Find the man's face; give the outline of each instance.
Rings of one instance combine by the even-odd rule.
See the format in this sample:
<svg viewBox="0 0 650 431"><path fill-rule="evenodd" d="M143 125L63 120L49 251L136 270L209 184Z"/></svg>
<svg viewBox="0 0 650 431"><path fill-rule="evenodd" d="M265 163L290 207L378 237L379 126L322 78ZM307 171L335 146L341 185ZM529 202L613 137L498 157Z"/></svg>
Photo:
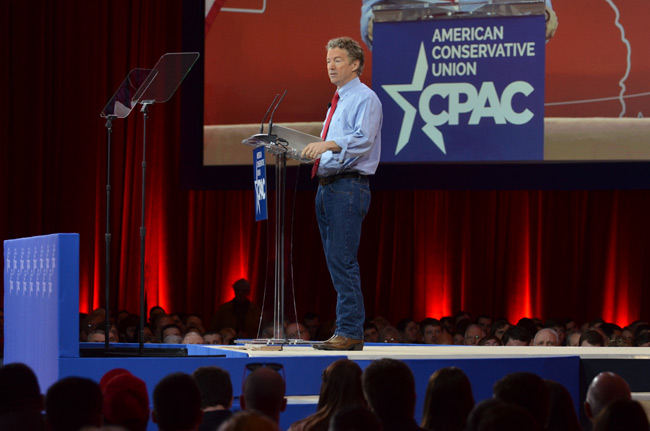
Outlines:
<svg viewBox="0 0 650 431"><path fill-rule="evenodd" d="M581 336L581 334L577 332L573 332L575 333L570 334L568 339L568 343L566 343L570 346L575 347L579 346L579 340Z"/></svg>
<svg viewBox="0 0 650 431"><path fill-rule="evenodd" d="M204 340L206 344L222 344L222 339L221 335L217 333L212 333L214 334L207 334L204 336Z"/></svg>
<svg viewBox="0 0 650 431"><path fill-rule="evenodd" d="M491 319L487 317L480 317L477 322L485 334L488 334L491 326L492 324L492 319Z"/></svg>
<svg viewBox="0 0 650 431"><path fill-rule="evenodd" d="M250 292L250 288L248 287L242 287L238 286L233 288L235 296L236 301L246 301L248 296Z"/></svg>
<svg viewBox="0 0 650 431"><path fill-rule="evenodd" d="M327 69L331 82L339 88L340 88L358 76L356 72L359 66L359 61L357 60L351 63L346 50L336 47L329 50L327 54Z"/></svg>
<svg viewBox="0 0 650 431"><path fill-rule="evenodd" d="M407 326L404 331L405 341L405 342L409 343L413 343L416 341L417 337L418 328L416 323L412 321L407 324Z"/></svg>
<svg viewBox="0 0 650 431"><path fill-rule="evenodd" d="M502 339L503 335L510 327L510 325L509 324L505 324L505 325L497 329L494 334L497 338Z"/></svg>
<svg viewBox="0 0 650 431"><path fill-rule="evenodd" d="M477 326L473 326L469 328L468 328L465 335L465 340L464 344L467 345L478 345L479 342L483 335L481 328Z"/></svg>
<svg viewBox="0 0 650 431"><path fill-rule="evenodd" d="M558 346L559 344L557 337L553 333L549 331L540 331L536 338L535 342L535 346Z"/></svg>
<svg viewBox="0 0 650 431"><path fill-rule="evenodd" d="M423 334L423 342L426 344L436 344L438 336L441 336L442 330L440 326L427 325L424 329Z"/></svg>

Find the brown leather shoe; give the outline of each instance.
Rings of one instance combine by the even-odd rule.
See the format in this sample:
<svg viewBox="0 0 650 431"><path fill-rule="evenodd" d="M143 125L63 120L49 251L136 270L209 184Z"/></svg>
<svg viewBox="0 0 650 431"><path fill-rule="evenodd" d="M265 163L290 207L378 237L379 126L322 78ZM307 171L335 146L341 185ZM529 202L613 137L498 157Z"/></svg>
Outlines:
<svg viewBox="0 0 650 431"><path fill-rule="evenodd" d="M365 341L361 340L353 339L338 335L336 335L329 340L322 343L313 345L314 348L319 350L342 351L358 351L363 350L364 342Z"/></svg>

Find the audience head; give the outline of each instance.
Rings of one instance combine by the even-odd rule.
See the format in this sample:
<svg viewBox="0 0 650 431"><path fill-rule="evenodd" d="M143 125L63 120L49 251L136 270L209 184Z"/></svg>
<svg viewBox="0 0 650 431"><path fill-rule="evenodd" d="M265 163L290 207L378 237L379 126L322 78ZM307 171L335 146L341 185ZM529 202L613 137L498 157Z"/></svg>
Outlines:
<svg viewBox="0 0 650 431"><path fill-rule="evenodd" d="M414 377L409 367L403 362L398 360L386 358L372 361L364 371L362 377L363 392L371 410L384 422L392 420L413 419L415 409L416 397Z"/></svg>
<svg viewBox="0 0 650 431"><path fill-rule="evenodd" d="M542 431L542 428L530 412L520 406L513 404L505 403L496 399L486 399L480 403L473 409L468 418L467 427L467 431Z"/></svg>
<svg viewBox="0 0 650 431"><path fill-rule="evenodd" d="M374 323L370 322L366 322L365 324L364 322L364 341L367 342L378 342L379 340L379 332L377 327Z"/></svg>
<svg viewBox="0 0 650 431"><path fill-rule="evenodd" d="M500 380L496 382L493 388L494 398L506 403L518 405L531 413L541 427L545 427L548 419L549 409L549 393L546 385L540 377L530 372L515 372L507 375Z"/></svg>
<svg viewBox="0 0 650 431"><path fill-rule="evenodd" d="M588 330L580 336L579 343L579 347L602 347L605 345L605 341L603 335L599 332L595 330Z"/></svg>
<svg viewBox="0 0 650 431"><path fill-rule="evenodd" d="M252 411L239 411L226 420L218 429L218 431L279 431L278 425L269 418L262 414Z"/></svg>
<svg viewBox="0 0 650 431"><path fill-rule="evenodd" d="M162 315L166 314L165 311L161 306L156 305L152 307L151 307L149 311L149 322L154 325L156 318L160 315Z"/></svg>
<svg viewBox="0 0 650 431"><path fill-rule="evenodd" d="M443 331L439 321L435 319L429 318L425 318L420 324L422 335L422 342L425 344L439 344L438 339Z"/></svg>
<svg viewBox="0 0 650 431"><path fill-rule="evenodd" d="M221 368L214 366L205 366L197 368L191 375L198 387L201 395L201 408L203 410L220 406L225 409L231 409L233 398L233 389L229 373Z"/></svg>
<svg viewBox="0 0 650 431"><path fill-rule="evenodd" d="M492 318L486 315L482 315L477 318L476 324L481 327L481 328L486 335L490 334L490 330L492 325Z"/></svg>
<svg viewBox="0 0 650 431"><path fill-rule="evenodd" d="M47 428L52 431L64 431L77 430L83 427L98 427L102 425L102 393L99 385L90 379L78 377L67 377L56 382L48 389L45 402Z"/></svg>
<svg viewBox="0 0 650 431"><path fill-rule="evenodd" d="M560 341L558 333L554 329L548 328L544 328L537 332L535 335L533 343L534 346L560 346Z"/></svg>
<svg viewBox="0 0 650 431"><path fill-rule="evenodd" d="M618 375L612 372L602 372L593 379L588 388L584 406L586 416L592 421L596 418L601 411L609 404L618 400L627 400L631 399L631 391L627 382Z"/></svg>
<svg viewBox="0 0 650 431"><path fill-rule="evenodd" d="M548 420L547 431L583 431L578 419L570 393L563 385L551 380L543 380L549 391L550 410Z"/></svg>
<svg viewBox="0 0 650 431"><path fill-rule="evenodd" d="M311 340L310 339L310 334L305 326L298 322L290 323L286 328L286 337L289 339L299 339L307 341Z"/></svg>
<svg viewBox="0 0 650 431"><path fill-rule="evenodd" d="M503 319L499 319L493 322L490 330L490 334L495 336L504 342L502 338L504 333L508 330L511 325L510 324L507 320Z"/></svg>
<svg viewBox="0 0 650 431"><path fill-rule="evenodd" d="M576 347L580 346L580 339L582 335L582 332L578 331L574 331L568 335L566 340L567 346Z"/></svg>
<svg viewBox="0 0 650 431"><path fill-rule="evenodd" d="M479 325L473 324L469 324L464 333L464 345L478 345L479 341L486 335Z"/></svg>
<svg viewBox="0 0 650 431"><path fill-rule="evenodd" d="M400 343L400 334L398 330L394 327L389 325L382 329L379 334L379 342L388 343Z"/></svg>
<svg viewBox="0 0 650 431"><path fill-rule="evenodd" d="M502 343L500 339L493 335L489 335L485 337L484 337L479 341L478 345L481 346L502 346Z"/></svg>
<svg viewBox="0 0 650 431"><path fill-rule="evenodd" d="M503 345L508 346L526 346L530 345L531 337L530 333L523 327L519 326L512 326L503 333L502 340Z"/></svg>
<svg viewBox="0 0 650 431"><path fill-rule="evenodd" d="M303 319L303 323L306 329L309 334L310 340L317 340L318 335L318 331L320 327L319 316L314 312L309 312L305 314Z"/></svg>
<svg viewBox="0 0 650 431"><path fill-rule="evenodd" d="M448 367L437 370L430 378L426 390L424 402L422 421L422 427L429 430L462 431L465 427L467 418L474 405L471 383L463 371L455 367Z"/></svg>
<svg viewBox="0 0 650 431"><path fill-rule="evenodd" d="M396 327L399 332L400 341L403 343L412 344L417 342L418 332L418 325L413 319L409 318L402 318L398 323Z"/></svg>
<svg viewBox="0 0 650 431"><path fill-rule="evenodd" d="M629 344L629 347L633 345L637 347L650 347L650 332L645 332L634 338L634 342ZM613 338L616 339L623 339L627 341L630 341L620 336L618 337Z"/></svg>
<svg viewBox="0 0 650 431"><path fill-rule="evenodd" d="M349 407L359 405L365 405L365 401L361 382L362 370L356 362L346 359L340 359L329 365L323 372L318 406L318 410L331 406L332 411L338 410L345 406Z"/></svg>
<svg viewBox="0 0 650 431"><path fill-rule="evenodd" d="M206 331L203 337L205 344L222 344L223 341L220 333L216 331Z"/></svg>
<svg viewBox="0 0 650 431"><path fill-rule="evenodd" d="M553 329L557 332L559 339L559 345L564 345L566 339L567 331L565 323L560 320L550 319L545 322L545 327Z"/></svg>
<svg viewBox="0 0 650 431"><path fill-rule="evenodd" d="M186 430L195 430L201 422L202 418L201 403L201 394L197 385L191 376L181 372L176 372L165 377L155 386L153 394L153 401L154 407L152 415L153 421L158 424L159 429L163 431Z"/></svg>
<svg viewBox="0 0 650 431"><path fill-rule="evenodd" d="M647 415L643 407L636 400L617 400L606 406L594 420L594 431L648 431L650 428Z"/></svg>
<svg viewBox="0 0 650 431"><path fill-rule="evenodd" d="M30 367L22 363L10 363L0 367L0 415L23 410L35 410L39 412L43 409L43 397L40 391L38 380L36 376Z"/></svg>
<svg viewBox="0 0 650 431"><path fill-rule="evenodd" d="M235 297L234 300L237 302L247 302L251 289L250 283L245 279L241 278L232 285Z"/></svg>
<svg viewBox="0 0 650 431"><path fill-rule="evenodd" d="M181 342L183 344L205 344L204 338L202 337L200 333L192 331L186 333Z"/></svg>
<svg viewBox="0 0 650 431"><path fill-rule="evenodd" d="M240 403L243 410L253 410L265 414L278 424L280 413L285 410L287 401L285 397L285 383L283 377L275 370L269 366L271 364L248 364L247 368L253 370L245 379L242 396L240 398Z"/></svg>
<svg viewBox="0 0 650 431"><path fill-rule="evenodd" d="M377 416L372 411L365 407L361 406L356 406L354 407L350 407L337 411L331 418L328 431L382 431L383 427Z"/></svg>
<svg viewBox="0 0 650 431"><path fill-rule="evenodd" d="M105 374L100 381L100 386L103 397L103 415L107 424L118 425L123 427L130 431L142 431L146 430L149 418L149 399L146 385L144 381L124 369L114 369Z"/></svg>

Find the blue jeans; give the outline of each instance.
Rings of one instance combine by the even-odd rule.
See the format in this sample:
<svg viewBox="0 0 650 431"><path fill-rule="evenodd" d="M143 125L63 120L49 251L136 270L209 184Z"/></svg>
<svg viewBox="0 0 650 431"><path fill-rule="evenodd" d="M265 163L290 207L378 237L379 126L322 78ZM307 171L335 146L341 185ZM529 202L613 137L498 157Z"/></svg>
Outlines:
<svg viewBox="0 0 650 431"><path fill-rule="evenodd" d="M362 340L365 313L357 255L360 239L362 222L368 211L371 197L367 178L343 178L327 185L319 185L315 201L316 212L327 264L337 294L336 317L336 334L349 338Z"/></svg>

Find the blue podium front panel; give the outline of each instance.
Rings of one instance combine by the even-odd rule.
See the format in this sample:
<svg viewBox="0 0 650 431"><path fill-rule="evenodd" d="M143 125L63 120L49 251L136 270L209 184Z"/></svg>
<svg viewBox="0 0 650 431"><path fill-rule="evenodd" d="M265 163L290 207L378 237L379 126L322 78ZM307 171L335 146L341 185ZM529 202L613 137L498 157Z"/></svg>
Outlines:
<svg viewBox="0 0 650 431"><path fill-rule="evenodd" d="M4 241L4 298L5 330L4 363L21 362L31 367L37 375L43 392L59 378L58 361L60 357L79 357L79 234L54 234L42 236Z"/></svg>
<svg viewBox="0 0 650 431"><path fill-rule="evenodd" d="M373 72L372 86L383 104L384 120L382 131L382 162L530 161L543 160L543 140L545 44L544 16L528 16L448 19L404 22L377 22L374 31Z"/></svg>

